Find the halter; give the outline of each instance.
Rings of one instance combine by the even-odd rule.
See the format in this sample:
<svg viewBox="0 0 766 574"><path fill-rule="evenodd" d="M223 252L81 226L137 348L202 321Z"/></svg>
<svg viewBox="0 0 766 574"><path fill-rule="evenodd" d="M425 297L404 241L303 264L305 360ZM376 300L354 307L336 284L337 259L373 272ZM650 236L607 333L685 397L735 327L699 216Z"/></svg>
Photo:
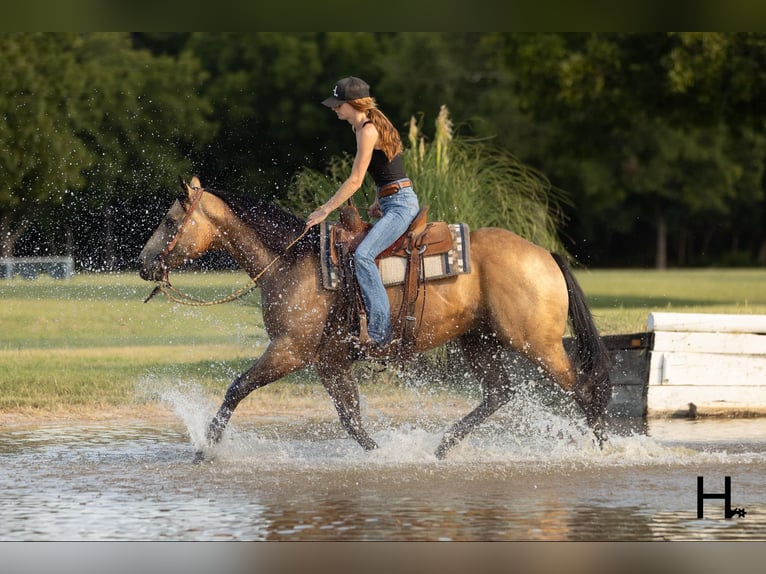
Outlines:
<svg viewBox="0 0 766 574"><path fill-rule="evenodd" d="M174 236L161 253L159 257L164 258L172 252L180 238L182 233L189 222L201 199L204 188L188 186L195 191L195 193L190 206L185 215Z"/></svg>
<svg viewBox="0 0 766 574"><path fill-rule="evenodd" d="M164 270L163 279L157 282L156 286L143 303L149 302L157 294L161 292L170 300L176 303L191 306L210 306L234 301L246 295L258 287L258 282L265 272L279 259L283 256L301 239L305 236L310 228L306 228L299 236L286 247L284 252L277 255L246 285L225 297L210 301L202 300L179 290L171 285L169 279L169 271L163 260ZM200 202L204 189L199 187L188 186L196 192L186 213L174 236L161 253L159 258L162 260L171 253Z"/></svg>

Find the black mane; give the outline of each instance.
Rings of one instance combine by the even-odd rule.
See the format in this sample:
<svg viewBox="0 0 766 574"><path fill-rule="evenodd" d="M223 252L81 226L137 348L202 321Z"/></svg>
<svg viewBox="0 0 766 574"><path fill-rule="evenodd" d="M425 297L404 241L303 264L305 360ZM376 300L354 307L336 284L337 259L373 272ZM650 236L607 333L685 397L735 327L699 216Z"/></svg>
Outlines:
<svg viewBox="0 0 766 574"><path fill-rule="evenodd" d="M290 213L271 203L255 198L217 190L205 190L220 198L234 213L238 217L255 231L263 243L270 249L291 259L310 252L319 253L319 227L315 226L297 243L287 251L288 246L302 233L305 227L305 220Z"/></svg>

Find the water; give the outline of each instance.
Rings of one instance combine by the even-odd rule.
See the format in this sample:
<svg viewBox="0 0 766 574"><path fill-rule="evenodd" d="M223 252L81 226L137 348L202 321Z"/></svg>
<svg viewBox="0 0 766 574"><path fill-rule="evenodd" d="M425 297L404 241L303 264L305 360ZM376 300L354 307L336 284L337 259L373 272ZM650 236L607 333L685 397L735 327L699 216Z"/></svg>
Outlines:
<svg viewBox="0 0 766 574"><path fill-rule="evenodd" d="M178 416L174 422L130 421L6 425L0 428L0 541L242 540L469 541L487 540L766 540L766 419L651 420L646 428L616 430L605 449L598 449L580 425L545 412L523 417L516 405L498 414L440 462L432 455L451 419L425 418L405 412L396 421L379 417L370 426L381 449L364 453L332 419L308 421L290 417L250 420L236 416L213 460L200 464L191 463L214 405L201 404L197 397L176 393L167 400ZM746 516L724 519L724 500L706 500L703 519L697 519L697 476L704 476L704 493L723 492L724 476L731 476L731 507L745 508Z"/></svg>

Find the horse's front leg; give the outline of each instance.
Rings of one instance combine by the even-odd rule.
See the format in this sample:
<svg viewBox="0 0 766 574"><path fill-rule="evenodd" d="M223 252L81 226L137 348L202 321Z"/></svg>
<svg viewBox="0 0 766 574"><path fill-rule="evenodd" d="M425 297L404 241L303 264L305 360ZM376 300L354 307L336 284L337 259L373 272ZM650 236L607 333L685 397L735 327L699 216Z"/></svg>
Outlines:
<svg viewBox="0 0 766 574"><path fill-rule="evenodd" d="M377 443L371 438L362 425L358 388L353 380L351 372L351 362L344 356L337 356L336 359L326 358L317 363L317 370L323 385L331 397L342 424L350 436L354 439L366 450L372 450L378 447Z"/></svg>
<svg viewBox="0 0 766 574"><path fill-rule="evenodd" d="M307 353L300 353L291 340L282 339L272 341L264 353L249 369L234 380L227 390L220 408L207 429L207 440L211 446L217 444L221 439L224 431L235 409L242 400L255 390L309 365L310 361Z"/></svg>

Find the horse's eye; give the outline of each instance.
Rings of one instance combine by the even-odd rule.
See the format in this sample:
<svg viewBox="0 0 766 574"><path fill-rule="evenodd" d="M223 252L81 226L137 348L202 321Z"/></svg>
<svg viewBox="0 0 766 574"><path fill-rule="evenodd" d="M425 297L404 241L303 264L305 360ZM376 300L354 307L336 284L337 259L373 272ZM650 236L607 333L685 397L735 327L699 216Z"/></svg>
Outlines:
<svg viewBox="0 0 766 574"><path fill-rule="evenodd" d="M164 220L164 224L167 230L174 230L175 228L175 222L174 220L170 218L167 218Z"/></svg>

